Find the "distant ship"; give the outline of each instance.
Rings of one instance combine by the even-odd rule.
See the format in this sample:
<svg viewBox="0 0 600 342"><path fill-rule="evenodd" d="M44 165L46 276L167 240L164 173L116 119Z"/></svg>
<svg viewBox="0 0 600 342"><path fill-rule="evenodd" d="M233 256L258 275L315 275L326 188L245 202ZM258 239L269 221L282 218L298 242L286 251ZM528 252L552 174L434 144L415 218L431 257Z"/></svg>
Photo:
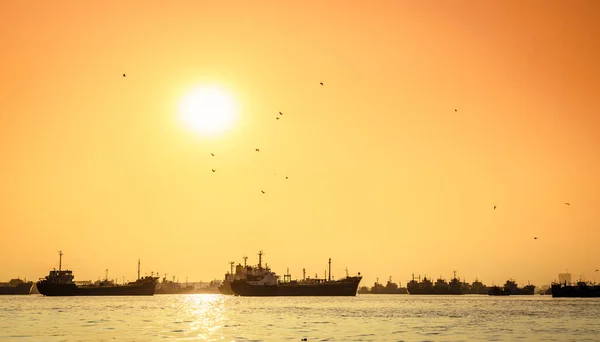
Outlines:
<svg viewBox="0 0 600 342"><path fill-rule="evenodd" d="M370 289L370 293L375 294L406 294L408 293L406 288L402 288L397 285L399 284L393 283L391 277L390 277L386 285L387 286L384 286L378 282L378 280L374 283L373 287ZM359 292L360 294L360 289Z"/></svg>
<svg viewBox="0 0 600 342"><path fill-rule="evenodd" d="M251 274L247 274L245 279L235 279L230 283L231 289L236 295L243 296L356 296L358 287L362 277L359 272L357 276L350 277L347 273L345 278L337 280L331 280L331 259L329 259L329 279L307 278L304 273L302 280L291 280L291 276L289 272L285 275L283 281L279 281L279 276L267 267L262 268L262 250L259 254L259 262L256 270Z"/></svg>
<svg viewBox="0 0 600 342"><path fill-rule="evenodd" d="M39 293L46 296L126 296L145 295L149 296L154 295L158 277L147 276L140 279L140 263L138 259L138 280L124 285L118 285L108 279L91 285L79 285L75 284L73 275L71 270L62 270L62 250L59 253L59 269L51 270L48 276L36 283Z"/></svg>
<svg viewBox="0 0 600 342"><path fill-rule="evenodd" d="M495 286L493 286L489 289L488 294L488 295L493 296L509 296L511 291L503 287Z"/></svg>
<svg viewBox="0 0 600 342"><path fill-rule="evenodd" d="M497 286L493 286L488 293L490 295L496 296L519 295L534 295L535 291L535 286L530 284L527 285L522 288L519 288L514 280L510 279L506 281L505 285L501 287Z"/></svg>
<svg viewBox="0 0 600 342"><path fill-rule="evenodd" d="M407 289L409 294L414 295L463 295L463 289L462 291L463 284L456 276L456 272L454 272L454 276L449 283L439 277L434 285L431 280L426 277L423 277L423 280L416 281L413 273L413 279L407 283Z"/></svg>
<svg viewBox="0 0 600 342"><path fill-rule="evenodd" d="M8 282L0 283L0 295L27 295L31 294L32 288L34 284L32 281L27 282L18 278L16 279L12 279Z"/></svg>
<svg viewBox="0 0 600 342"><path fill-rule="evenodd" d="M470 286L466 292L466 293L471 294L488 294L489 290L488 287L476 278L475 280Z"/></svg>
<svg viewBox="0 0 600 342"><path fill-rule="evenodd" d="M185 285L175 281L175 277L173 277L173 281L166 280L166 274L162 281L163 282L158 283L154 294L218 294L219 291L215 282L211 281L208 286L198 288L192 285L188 285L187 279Z"/></svg>
<svg viewBox="0 0 600 342"><path fill-rule="evenodd" d="M567 283L553 283L551 286L551 293L553 298L556 297L600 297L600 285L594 284L590 284L583 281L579 281L574 285L567 285Z"/></svg>
<svg viewBox="0 0 600 342"><path fill-rule="evenodd" d="M509 291L510 295L534 295L535 291L535 286L530 284L527 285L522 288L518 287L515 280L511 279L507 280L504 286L505 290Z"/></svg>

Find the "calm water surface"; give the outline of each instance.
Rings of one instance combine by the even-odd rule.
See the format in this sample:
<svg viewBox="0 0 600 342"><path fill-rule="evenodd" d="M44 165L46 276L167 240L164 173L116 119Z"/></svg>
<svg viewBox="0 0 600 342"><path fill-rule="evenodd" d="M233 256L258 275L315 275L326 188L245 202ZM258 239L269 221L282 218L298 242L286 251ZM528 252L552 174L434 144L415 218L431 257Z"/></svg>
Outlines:
<svg viewBox="0 0 600 342"><path fill-rule="evenodd" d="M149 297L48 297L34 295L30 296L0 296L0 341L294 341L304 338L311 341L500 341L510 340L537 341L600 341L600 299L554 299L549 296L523 296L497 297L470 295L458 296L360 295L353 297L283 297L255 298L214 295L157 295Z"/></svg>

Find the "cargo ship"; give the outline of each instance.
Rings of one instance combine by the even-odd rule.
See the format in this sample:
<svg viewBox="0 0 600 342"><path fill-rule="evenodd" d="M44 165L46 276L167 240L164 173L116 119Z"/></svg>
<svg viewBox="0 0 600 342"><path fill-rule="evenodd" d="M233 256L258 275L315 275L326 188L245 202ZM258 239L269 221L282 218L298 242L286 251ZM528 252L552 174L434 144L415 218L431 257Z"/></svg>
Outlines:
<svg viewBox="0 0 600 342"><path fill-rule="evenodd" d="M510 290L509 290L504 287L497 286L493 286L489 289L488 294L488 295L493 296L509 296L510 294Z"/></svg>
<svg viewBox="0 0 600 342"><path fill-rule="evenodd" d="M158 277L148 276L140 278L140 262L138 259L138 279L134 282L122 285L118 285L108 279L91 285L79 285L75 284L73 274L71 270L62 270L62 259L63 253L59 250L59 270L54 269L49 272L49 275L37 282L37 288L40 294L47 296L136 296L141 295L150 296L154 295Z"/></svg>
<svg viewBox="0 0 600 342"><path fill-rule="evenodd" d="M27 295L31 294L32 288L34 284L32 281L27 282L18 278L12 279L8 282L4 283L0 283L0 295Z"/></svg>
<svg viewBox="0 0 600 342"><path fill-rule="evenodd" d="M246 279L235 279L230 282L231 289L237 296L356 296L358 287L362 277L359 272L357 276L350 277L347 273L345 278L337 280L331 280L331 259L329 259L329 275L327 279L307 278L305 271L302 280L292 280L288 269L288 273L284 275L284 280L280 281L278 275L270 270L268 266L262 268L262 250L259 254L259 263L255 270L249 274L246 274Z"/></svg>
<svg viewBox="0 0 600 342"><path fill-rule="evenodd" d="M378 282L378 278L370 290L371 295L372 294L406 294L408 293L406 288L399 287L396 283L392 282L392 278L390 277L386 285L384 286Z"/></svg>
<svg viewBox="0 0 600 342"><path fill-rule="evenodd" d="M510 295L534 295L535 291L535 286L530 284L527 285L522 288L518 287L515 280L511 279L507 280L504 286L504 289L510 293Z"/></svg>
<svg viewBox="0 0 600 342"><path fill-rule="evenodd" d="M551 292L553 298L566 297L579 297L583 298L600 297L600 285L587 283L583 281L579 281L574 285L567 285L567 282L561 283L553 283L550 288Z"/></svg>
<svg viewBox="0 0 600 342"><path fill-rule="evenodd" d="M425 277L421 280L419 276L419 281L415 281L414 274L412 280L407 283L407 289L409 294L414 295L463 295L463 289L462 291L463 284L456 276L456 272L454 272L454 276L449 283L440 277L436 280L435 284L429 279Z"/></svg>

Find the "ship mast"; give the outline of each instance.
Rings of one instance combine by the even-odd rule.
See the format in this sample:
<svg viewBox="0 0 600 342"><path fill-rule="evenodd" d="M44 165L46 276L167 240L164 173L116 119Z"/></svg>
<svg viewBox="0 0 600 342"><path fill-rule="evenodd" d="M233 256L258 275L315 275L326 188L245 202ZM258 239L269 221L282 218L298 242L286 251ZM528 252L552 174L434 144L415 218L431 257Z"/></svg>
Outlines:
<svg viewBox="0 0 600 342"><path fill-rule="evenodd" d="M105 280L108 281L108 269L106 269L105 272Z"/></svg>
<svg viewBox="0 0 600 342"><path fill-rule="evenodd" d="M303 268L303 280L306 280L306 270L307 269Z"/></svg>
<svg viewBox="0 0 600 342"><path fill-rule="evenodd" d="M62 259L63 253L61 249L59 252L59 272L61 271L62 263Z"/></svg>
<svg viewBox="0 0 600 342"><path fill-rule="evenodd" d="M262 269L262 258L263 252L261 251L259 251L259 259L258 268L261 269Z"/></svg>
<svg viewBox="0 0 600 342"><path fill-rule="evenodd" d="M247 256L243 256L244 262L244 268L248 267L247 266L247 261L248 257Z"/></svg>
<svg viewBox="0 0 600 342"><path fill-rule="evenodd" d="M138 259L137 276L138 281L140 278L140 259Z"/></svg>
<svg viewBox="0 0 600 342"><path fill-rule="evenodd" d="M328 280L329 281L331 281L331 258L329 258L328 265L329 265Z"/></svg>
<svg viewBox="0 0 600 342"><path fill-rule="evenodd" d="M230 274L233 274L234 264L236 263L233 261L231 261L229 262L230 266Z"/></svg>

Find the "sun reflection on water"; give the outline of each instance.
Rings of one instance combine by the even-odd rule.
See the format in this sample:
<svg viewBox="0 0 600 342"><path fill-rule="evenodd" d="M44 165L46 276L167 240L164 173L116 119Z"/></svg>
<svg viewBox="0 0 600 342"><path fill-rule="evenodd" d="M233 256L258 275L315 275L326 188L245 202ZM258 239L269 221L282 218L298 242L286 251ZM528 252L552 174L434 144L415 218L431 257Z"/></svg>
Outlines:
<svg viewBox="0 0 600 342"><path fill-rule="evenodd" d="M223 335L219 336L219 332L222 328L225 320L225 308L223 296L208 294L200 295L187 295L181 298L182 310L182 315L190 320L189 325L189 335L194 335L193 337L205 340L212 340L223 339Z"/></svg>

